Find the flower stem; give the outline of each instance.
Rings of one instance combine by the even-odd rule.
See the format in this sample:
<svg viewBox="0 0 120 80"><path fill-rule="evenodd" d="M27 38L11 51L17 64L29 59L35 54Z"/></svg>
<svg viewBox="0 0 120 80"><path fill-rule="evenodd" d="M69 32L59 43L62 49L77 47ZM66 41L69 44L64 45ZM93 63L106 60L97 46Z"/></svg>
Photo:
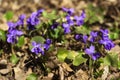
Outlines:
<svg viewBox="0 0 120 80"><path fill-rule="evenodd" d="M14 45L11 45L11 48L12 54L15 54L14 47Z"/></svg>
<svg viewBox="0 0 120 80"><path fill-rule="evenodd" d="M94 67L93 69L93 63L92 58L90 58L89 62L89 66L90 74L89 72L91 79L92 80L94 80L93 71Z"/></svg>

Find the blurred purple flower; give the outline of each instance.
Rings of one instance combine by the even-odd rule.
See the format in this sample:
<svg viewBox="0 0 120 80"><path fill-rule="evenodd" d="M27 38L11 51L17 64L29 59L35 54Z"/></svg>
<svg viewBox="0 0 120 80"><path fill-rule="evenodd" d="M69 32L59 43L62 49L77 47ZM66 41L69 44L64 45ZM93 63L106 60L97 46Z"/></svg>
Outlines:
<svg viewBox="0 0 120 80"><path fill-rule="evenodd" d="M19 30L12 30L10 33L10 35L19 36L23 35L23 32Z"/></svg>
<svg viewBox="0 0 120 80"><path fill-rule="evenodd" d="M109 34L107 29L100 29L100 31L102 34L102 39L107 40L109 40Z"/></svg>
<svg viewBox="0 0 120 80"><path fill-rule="evenodd" d="M111 50L111 48L112 48L116 45L110 40L100 40L99 43L104 45L104 48L107 50Z"/></svg>
<svg viewBox="0 0 120 80"><path fill-rule="evenodd" d="M74 13L74 9L72 8L64 8L64 7L61 9L65 12L66 12L70 15L72 15Z"/></svg>
<svg viewBox="0 0 120 80"><path fill-rule="evenodd" d="M85 11L83 10L80 16L75 16L74 18L76 22L77 27L78 26L81 26L84 22L85 16L86 18Z"/></svg>
<svg viewBox="0 0 120 80"><path fill-rule="evenodd" d="M97 60L101 55L99 54L101 53L95 52L95 48L92 44L90 47L91 48L86 48L85 51L85 53L89 55L93 60Z"/></svg>
<svg viewBox="0 0 120 80"><path fill-rule="evenodd" d="M29 18L27 20L28 29L34 29L36 25L38 25L40 23L39 16L43 11L43 9L39 10L37 12L33 12Z"/></svg>
<svg viewBox="0 0 120 80"><path fill-rule="evenodd" d="M16 28L17 26L17 24L12 22L9 22L7 23L8 27L8 32L10 32Z"/></svg>
<svg viewBox="0 0 120 80"><path fill-rule="evenodd" d="M51 29L54 29L58 27L56 26L60 25L56 22L52 24L54 25L51 26Z"/></svg>
<svg viewBox="0 0 120 80"><path fill-rule="evenodd" d="M19 30L13 29L14 30L10 30L12 31L8 33L7 36L7 42L9 43L13 43L11 44L17 43L17 37L21 36L22 34L23 36L23 32Z"/></svg>
<svg viewBox="0 0 120 80"><path fill-rule="evenodd" d="M46 42L46 44L50 45L52 42L52 40L51 39L47 39Z"/></svg>
<svg viewBox="0 0 120 80"><path fill-rule="evenodd" d="M77 34L76 36L75 34L75 39L78 40L79 40L84 43L86 43L88 38L88 36L87 35Z"/></svg>
<svg viewBox="0 0 120 80"><path fill-rule="evenodd" d="M52 40L51 39L47 39L44 45L44 49L47 50L49 49L50 45L52 42Z"/></svg>
<svg viewBox="0 0 120 80"><path fill-rule="evenodd" d="M96 32L92 31L90 34L91 38L90 39L91 42L94 42L96 37L98 36L98 32Z"/></svg>
<svg viewBox="0 0 120 80"><path fill-rule="evenodd" d="M37 44L34 40L32 43L33 49L32 47L31 52L33 52L37 54L42 53L40 54L44 55L44 50L41 48L42 44L38 43Z"/></svg>
<svg viewBox="0 0 120 80"><path fill-rule="evenodd" d="M74 21L71 19L69 15L66 16L67 23L71 26L75 25L74 24Z"/></svg>
<svg viewBox="0 0 120 80"><path fill-rule="evenodd" d="M20 14L19 20L17 22L17 26L22 26L23 28L25 16L23 13L21 16Z"/></svg>
<svg viewBox="0 0 120 80"><path fill-rule="evenodd" d="M64 29L64 33L66 34L71 32L70 27L70 25L66 23L63 23L62 25Z"/></svg>
<svg viewBox="0 0 120 80"><path fill-rule="evenodd" d="M107 50L111 50L111 47L112 49L115 45L112 41L111 39L110 41L108 34L109 36L108 30L106 29L100 29L100 31L102 34L102 39L100 40L99 41L100 44L103 44L105 49Z"/></svg>
<svg viewBox="0 0 120 80"><path fill-rule="evenodd" d="M13 44L17 42L16 36L12 35L9 35L8 33L7 37L7 41L8 43L12 43Z"/></svg>

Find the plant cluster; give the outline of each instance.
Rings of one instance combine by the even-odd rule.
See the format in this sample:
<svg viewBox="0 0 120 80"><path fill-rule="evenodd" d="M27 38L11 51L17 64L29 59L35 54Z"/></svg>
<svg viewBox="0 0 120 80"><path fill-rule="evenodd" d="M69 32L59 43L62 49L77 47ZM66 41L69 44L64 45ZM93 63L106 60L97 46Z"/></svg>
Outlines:
<svg viewBox="0 0 120 80"><path fill-rule="evenodd" d="M71 60L73 65L78 66L83 63L84 63L88 60L96 61L96 62L102 59L104 60L107 59L110 61L108 58L107 50L111 50L115 45L111 39L109 37L109 31L106 29L100 28L100 30L92 31L89 30L86 26L84 22L88 22L84 19L86 19L86 12L83 10L82 10L80 15L75 15L75 12L73 8L62 8L62 11L60 15L56 15L59 14L55 11L53 11L49 13L42 9L32 13L27 19L24 14L20 15L19 19L15 22L9 22L7 23L9 28L6 34L7 36L7 42L14 46L21 47L24 45L24 38L27 36L30 40L31 44L27 43L31 46L29 48L31 52L31 53L36 54L36 57L39 54L43 54L40 56L44 56L45 58L45 53L47 56L47 51L53 47L53 48L57 47L56 44L59 43L62 45L66 45L66 43L70 43L71 41L75 43L79 42L80 43L79 45L83 46L76 50L77 51L70 49L68 50L69 45L66 47L68 48L58 47L57 54L58 59L62 61L65 61L65 59L69 59ZM108 64L113 64L110 62L108 62ZM69 40L67 39L70 38Z"/></svg>

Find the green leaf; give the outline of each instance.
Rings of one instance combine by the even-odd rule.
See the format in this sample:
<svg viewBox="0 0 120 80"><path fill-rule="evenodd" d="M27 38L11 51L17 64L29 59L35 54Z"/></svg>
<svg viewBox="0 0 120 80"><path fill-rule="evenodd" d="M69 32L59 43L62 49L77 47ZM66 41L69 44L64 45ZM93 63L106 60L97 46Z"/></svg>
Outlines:
<svg viewBox="0 0 120 80"><path fill-rule="evenodd" d="M78 34L82 33L83 34L89 34L90 32L89 28L84 25L80 27L75 27L75 32Z"/></svg>
<svg viewBox="0 0 120 80"><path fill-rule="evenodd" d="M60 61L64 61L67 56L67 55L69 52L69 51L63 48L59 48L57 52L57 56Z"/></svg>
<svg viewBox="0 0 120 80"><path fill-rule="evenodd" d="M24 44L24 36L22 36L18 38L18 43L16 44L18 47L22 47Z"/></svg>
<svg viewBox="0 0 120 80"><path fill-rule="evenodd" d="M31 74L27 76L26 80L37 80L37 75L33 73L31 73Z"/></svg>
<svg viewBox="0 0 120 80"><path fill-rule="evenodd" d="M5 31L4 31L0 29L0 39L5 42L6 40L6 36Z"/></svg>
<svg viewBox="0 0 120 80"><path fill-rule="evenodd" d="M9 11L5 13L5 17L7 20L8 22L11 18L12 20L13 15L14 15L12 11Z"/></svg>
<svg viewBox="0 0 120 80"><path fill-rule="evenodd" d="M14 64L16 64L19 60L19 58L14 54L12 54L11 58L10 56L10 61Z"/></svg>
<svg viewBox="0 0 120 80"><path fill-rule="evenodd" d="M120 71L120 60L118 60L118 68Z"/></svg>
<svg viewBox="0 0 120 80"><path fill-rule="evenodd" d="M55 30L50 32L51 37L55 38L56 40L59 36L60 29L58 27L57 29L53 29Z"/></svg>
<svg viewBox="0 0 120 80"><path fill-rule="evenodd" d="M70 59L74 60L75 58L79 53L75 51L69 51L68 55L67 53L67 58Z"/></svg>
<svg viewBox="0 0 120 80"><path fill-rule="evenodd" d="M73 61L73 65L76 66L78 66L83 63L86 62L87 59L86 59L82 56L83 52L82 52L78 54Z"/></svg>
<svg viewBox="0 0 120 80"><path fill-rule="evenodd" d="M119 34L116 32L112 33L109 34L110 39L118 39L119 38Z"/></svg>
<svg viewBox="0 0 120 80"><path fill-rule="evenodd" d="M36 36L32 38L31 41L31 42L34 41L38 43L44 43L45 41L45 39L41 36Z"/></svg>
<svg viewBox="0 0 120 80"><path fill-rule="evenodd" d="M105 62L102 64L115 67L119 66L118 65L118 54L110 54L112 53L108 54L105 56L103 61Z"/></svg>
<svg viewBox="0 0 120 80"><path fill-rule="evenodd" d="M44 15L42 16L48 19L52 19L51 20L58 18L57 14L56 16L56 11L54 9L51 13L47 13L45 10L42 14Z"/></svg>

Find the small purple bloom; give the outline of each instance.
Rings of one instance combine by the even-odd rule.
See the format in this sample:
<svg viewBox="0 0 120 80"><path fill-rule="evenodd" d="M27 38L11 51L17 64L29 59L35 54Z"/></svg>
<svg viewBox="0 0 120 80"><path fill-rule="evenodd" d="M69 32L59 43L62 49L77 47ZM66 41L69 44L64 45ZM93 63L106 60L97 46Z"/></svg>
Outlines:
<svg viewBox="0 0 120 80"><path fill-rule="evenodd" d="M49 44L44 44L44 49L47 50L51 47L50 46Z"/></svg>
<svg viewBox="0 0 120 80"><path fill-rule="evenodd" d="M9 33L12 35L19 36L23 35L23 32L19 30L13 30Z"/></svg>
<svg viewBox="0 0 120 80"><path fill-rule="evenodd" d="M33 12L31 15L27 20L28 29L36 29L34 27L40 23L39 16L43 11L43 9L41 10L36 11L38 12Z"/></svg>
<svg viewBox="0 0 120 80"><path fill-rule="evenodd" d="M12 43L13 44L17 42L16 36L12 35L9 35L8 33L7 37L7 41L8 43Z"/></svg>
<svg viewBox="0 0 120 80"><path fill-rule="evenodd" d="M76 37L75 38L76 40L80 40L81 36L82 35L78 34L74 36Z"/></svg>
<svg viewBox="0 0 120 80"><path fill-rule="evenodd" d="M106 29L100 29L100 31L102 34L102 39L100 40L99 41L100 44L103 44L105 49L107 50L111 50L111 47L112 49L115 45L109 38L108 34L108 30Z"/></svg>
<svg viewBox="0 0 120 80"><path fill-rule="evenodd" d="M93 60L97 60L100 56L100 53L96 52L95 53L95 48L92 44L90 47L90 48L85 49L85 53L89 55Z"/></svg>
<svg viewBox="0 0 120 80"><path fill-rule="evenodd" d="M42 12L45 10L43 9L41 9L37 11L37 15L38 17L41 13L42 15Z"/></svg>
<svg viewBox="0 0 120 80"><path fill-rule="evenodd" d="M54 25L51 26L51 29L54 29L58 27L56 26L60 25L56 22L52 24Z"/></svg>
<svg viewBox="0 0 120 80"><path fill-rule="evenodd" d="M73 26L74 25L74 21L72 20L71 19L69 15L66 16L67 23L71 26Z"/></svg>
<svg viewBox="0 0 120 80"><path fill-rule="evenodd" d="M110 40L100 40L99 43L104 45L104 48L107 50L111 50L111 48L112 48L116 45Z"/></svg>
<svg viewBox="0 0 120 80"><path fill-rule="evenodd" d="M37 44L34 40L32 43L33 49L32 47L31 52L33 52L37 54L42 53L40 54L44 55L44 51L42 47L41 48L42 44L38 43Z"/></svg>
<svg viewBox="0 0 120 80"><path fill-rule="evenodd" d="M44 49L47 50L49 49L50 45L52 42L52 40L51 39L47 39L44 45Z"/></svg>
<svg viewBox="0 0 120 80"><path fill-rule="evenodd" d="M75 39L78 40L79 40L84 43L86 43L88 38L88 36L87 35L77 34L76 36L75 34Z"/></svg>
<svg viewBox="0 0 120 80"><path fill-rule="evenodd" d="M75 16L74 18L76 22L76 25L81 26L84 22L85 16L86 18L85 11L82 11L81 15L79 16Z"/></svg>
<svg viewBox="0 0 120 80"><path fill-rule="evenodd" d="M52 40L51 39L47 39L46 42L46 44L50 45L52 42Z"/></svg>
<svg viewBox="0 0 120 80"><path fill-rule="evenodd" d="M107 29L100 29L100 31L102 34L102 39L107 40L109 40L109 36L108 31Z"/></svg>
<svg viewBox="0 0 120 80"><path fill-rule="evenodd" d="M22 34L23 36L23 32L19 30L14 29L10 31L8 31L9 33L7 35L7 42L9 43L13 43L11 44L17 43L17 37L21 36Z"/></svg>
<svg viewBox="0 0 120 80"><path fill-rule="evenodd" d="M83 35L83 41L82 42L86 43L88 38L88 36L87 35Z"/></svg>
<svg viewBox="0 0 120 80"><path fill-rule="evenodd" d="M20 26L22 26L23 28L25 16L23 13L22 15L20 15L18 22L17 20L17 25Z"/></svg>
<svg viewBox="0 0 120 80"><path fill-rule="evenodd" d="M98 36L98 32L96 32L92 31L90 34L91 38L90 39L91 42L94 42L96 37Z"/></svg>
<svg viewBox="0 0 120 80"><path fill-rule="evenodd" d="M108 30L106 29L100 29L100 33L101 31L103 35L108 36Z"/></svg>
<svg viewBox="0 0 120 80"><path fill-rule="evenodd" d="M74 13L74 9L73 8L67 9L69 8L65 8L63 7L62 9L63 11L69 13L67 14L72 15Z"/></svg>
<svg viewBox="0 0 120 80"><path fill-rule="evenodd" d="M9 28L8 27L8 32L10 32L16 28L17 26L17 24L12 22L8 22L7 24Z"/></svg>
<svg viewBox="0 0 120 80"><path fill-rule="evenodd" d="M70 25L66 23L63 23L62 25L64 29L64 33L66 34L71 32L70 27Z"/></svg>

